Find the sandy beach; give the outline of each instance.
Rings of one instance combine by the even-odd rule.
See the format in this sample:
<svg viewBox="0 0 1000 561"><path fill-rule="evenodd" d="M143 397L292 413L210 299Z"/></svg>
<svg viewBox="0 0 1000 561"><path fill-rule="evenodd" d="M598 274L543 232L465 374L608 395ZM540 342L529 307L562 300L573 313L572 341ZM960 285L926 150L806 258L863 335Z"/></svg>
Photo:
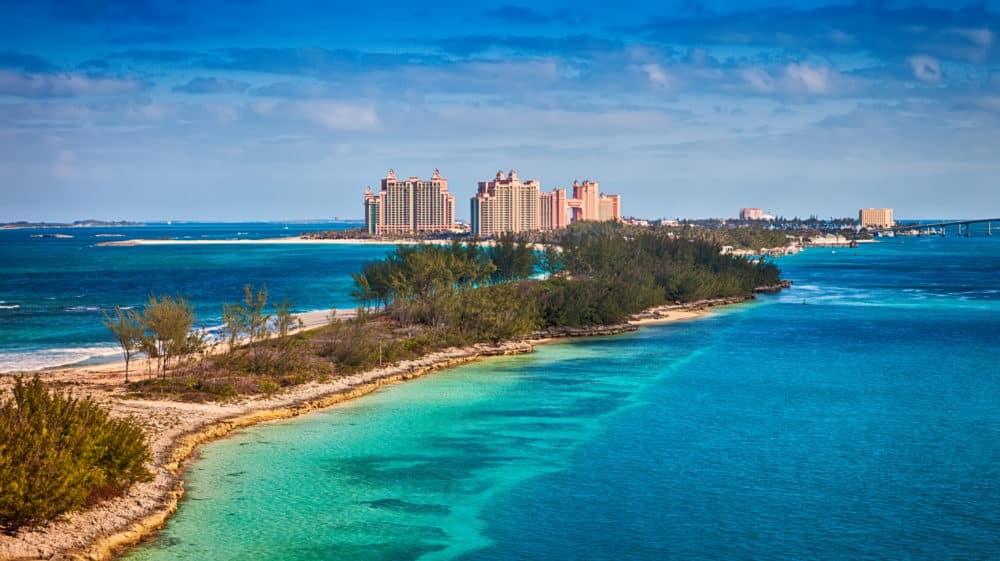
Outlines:
<svg viewBox="0 0 1000 561"><path fill-rule="evenodd" d="M451 245L453 240L443 239L420 240L416 239L384 239L354 238L332 239L297 236L289 237L254 239L133 239L100 242L95 245L102 247L166 246L181 245L388 245L392 246L405 245ZM495 242L491 240L481 240L474 243L483 246L492 246ZM539 250L545 250L549 245L533 243L528 245Z"/></svg>
<svg viewBox="0 0 1000 561"><path fill-rule="evenodd" d="M451 244L449 240L384 240L348 238L342 239L320 239L298 236L288 237L253 239L134 239L100 242L97 246L108 247L152 246L185 245L266 245L297 244L326 245L413 245L426 243Z"/></svg>
<svg viewBox="0 0 1000 561"><path fill-rule="evenodd" d="M637 315L627 324L600 329L540 334L532 340L446 349L412 360L322 383L310 382L269 397L260 396L221 403L191 403L127 398L123 384L123 363L61 369L39 373L44 381L61 386L79 396L90 396L110 410L114 416L134 416L146 430L153 455L153 481L133 485L126 496L104 502L94 508L69 514L44 528L22 531L15 536L0 535L0 560L49 559L110 559L155 533L176 509L183 494L183 473L200 444L225 436L233 431L260 423L294 417L365 395L386 386L415 378L437 370L465 364L488 357L528 353L538 344L555 341L564 337L613 334L636 329L641 325L690 320L705 316L709 307L738 303L745 299L724 299L654 308ZM300 314L306 330L328 324L330 310ZM14 376L0 376L0 392L7 393L13 384ZM353 316L353 310L337 310L336 318ZM134 364L135 372L143 372L143 364Z"/></svg>

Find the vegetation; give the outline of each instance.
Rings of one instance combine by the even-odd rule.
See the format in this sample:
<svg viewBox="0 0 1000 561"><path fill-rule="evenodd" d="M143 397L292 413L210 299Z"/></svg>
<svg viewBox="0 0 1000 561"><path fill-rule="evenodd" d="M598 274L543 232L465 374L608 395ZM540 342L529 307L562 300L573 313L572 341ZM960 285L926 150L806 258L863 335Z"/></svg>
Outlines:
<svg viewBox="0 0 1000 561"><path fill-rule="evenodd" d="M78 399L48 391L37 376L29 382L16 381L12 399L0 401L0 528L11 533L24 526L48 522L62 514L122 493L134 482L148 480L151 476L145 467L150 455L142 430L132 419L113 419L91 399Z"/></svg>
<svg viewBox="0 0 1000 561"><path fill-rule="evenodd" d="M271 318L270 314L265 313L268 302L268 294L266 284L255 291L252 285L248 284L244 286L244 297L241 303L223 304L223 318L226 331L229 336L229 349L230 353L234 352L237 341L244 337L255 361L259 360L258 349L259 344L268 338L270 334L268 323ZM284 321L290 322L286 305ZM288 325L282 327L287 331Z"/></svg>
<svg viewBox="0 0 1000 561"><path fill-rule="evenodd" d="M150 296L141 313L116 307L113 315L105 314L104 324L114 335L122 350L125 361L125 381L128 382L129 366L132 358L140 351L150 359L149 365L155 361L157 372L164 376L171 360L178 363L187 357L204 352L207 344L206 333L193 330L194 320L194 311L185 298L166 296L160 297Z"/></svg>
<svg viewBox="0 0 1000 561"><path fill-rule="evenodd" d="M417 357L447 347L519 339L547 329L584 328L616 324L649 307L714 298L750 296L755 288L780 282L775 265L721 254L721 243L700 239L687 239L666 228L638 228L612 223L579 223L560 233L547 233L549 245L541 252L523 238L501 236L491 245L464 244L399 246L384 259L367 263L353 276L358 315L309 332L294 332L295 321L287 301L269 310L267 287L245 286L242 302L224 305L223 316L228 338L227 352L211 355L196 363L175 362L170 376L131 385L141 395L166 395L188 399L219 399L247 393L268 393L294 384L346 374ZM150 303L163 305L164 298Z"/></svg>
<svg viewBox="0 0 1000 561"><path fill-rule="evenodd" d="M139 350L144 333L140 316L131 310L123 310L119 305L114 308L114 317L105 313L104 325L113 333L122 350L125 361L125 383L129 382L129 367L132 358Z"/></svg>
<svg viewBox="0 0 1000 561"><path fill-rule="evenodd" d="M567 230L560 239L561 253L550 248L539 254L526 243L504 236L485 251L455 244L449 247L423 246L400 248L383 261L369 263L354 279L364 307L374 298L386 307L387 315L404 326L419 325L431 328L439 339L466 343L520 337L546 327L579 327L617 323L646 308L667 303L751 295L755 287L776 284L780 278L775 265L722 255L718 243L678 238L663 229L628 230L614 223L580 223ZM552 275L547 281L527 280L537 269Z"/></svg>

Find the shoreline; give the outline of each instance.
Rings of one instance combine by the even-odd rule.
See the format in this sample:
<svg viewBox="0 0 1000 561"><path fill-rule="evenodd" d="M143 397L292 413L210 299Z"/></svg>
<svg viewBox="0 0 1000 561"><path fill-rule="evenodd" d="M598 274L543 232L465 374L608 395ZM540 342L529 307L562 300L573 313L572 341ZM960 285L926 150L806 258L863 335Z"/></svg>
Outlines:
<svg viewBox="0 0 1000 561"><path fill-rule="evenodd" d="M388 239L358 238L315 238L304 235L284 237L253 239L232 238L232 239L134 239L98 242L95 246L100 247L127 247L150 246L196 245L353 245L397 246L404 245L451 245L454 240L450 239L418 239L410 238ZM495 244L495 240L477 240L473 243L482 246L491 246ZM530 243L529 246L541 250L551 246L540 243ZM471 240L462 240L463 245Z"/></svg>
<svg viewBox="0 0 1000 561"><path fill-rule="evenodd" d="M122 364L69 368L39 372L44 381L56 383L90 396L119 416L134 415L146 431L152 454L152 481L133 485L125 495L67 515L46 527L25 530L14 536L0 534L0 559L20 560L60 559L113 560L129 549L155 536L177 509L184 494L184 474L201 445L226 436L234 431L266 422L292 418L354 399L388 386L414 379L436 371L479 361L486 358L531 353L536 346L574 337L604 336L636 331L643 326L691 320L707 316L709 308L749 302L754 297L738 297L660 306L636 314L625 323L593 328L553 330L534 334L526 340L443 349L419 358L321 383L313 382L294 387L275 396L255 396L228 403L193 403L125 398L120 384ZM10 385L12 377L0 386ZM329 314L321 311L312 314Z"/></svg>
<svg viewBox="0 0 1000 561"><path fill-rule="evenodd" d="M107 348L109 352L63 363L36 367L22 370L16 369L7 370L0 366L0 377L60 371L70 369L101 368L124 368L124 361L120 358L122 353L119 346L108 343ZM327 309L313 310L295 313L294 316L302 321L302 327L298 329L292 328L290 334L308 331L325 325L329 322L330 314L334 314L338 320L354 318L357 312L356 308L333 308ZM144 364L146 358L133 358L135 365ZM209 346L215 347L224 342L220 339ZM218 325L207 329L215 329L223 326ZM98 348L95 343L94 349Z"/></svg>
<svg viewBox="0 0 1000 561"><path fill-rule="evenodd" d="M226 239L134 239L100 242L95 245L102 247L124 247L147 246L184 245L248 245L259 244L263 245L284 244L350 245L413 245L423 243L451 243L450 240L416 240L412 239L390 240L383 240L360 238L343 238L339 239L311 238L303 236L289 236L273 238L249 239L238 238Z"/></svg>

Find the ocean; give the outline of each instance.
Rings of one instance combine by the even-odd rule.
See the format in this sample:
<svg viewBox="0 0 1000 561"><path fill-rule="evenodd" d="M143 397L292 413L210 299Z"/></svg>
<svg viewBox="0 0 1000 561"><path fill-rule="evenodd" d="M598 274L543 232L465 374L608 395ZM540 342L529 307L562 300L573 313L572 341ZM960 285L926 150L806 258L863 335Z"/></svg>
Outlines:
<svg viewBox="0 0 1000 561"><path fill-rule="evenodd" d="M0 373L53 367L86 362L120 360L120 353L109 331L102 324L103 315L116 307L139 307L151 295L179 295L187 297L195 310L198 326L210 329L220 324L222 303L240 300L244 283L267 284L272 301L290 300L296 312L353 307L351 275L366 261L383 257L392 245L196 245L115 247L98 246L101 242L141 239L171 238L193 240L255 239L293 236L303 232L357 227L359 223L339 222L331 223L165 223L140 226L0 230Z"/></svg>
<svg viewBox="0 0 1000 561"><path fill-rule="evenodd" d="M693 321L644 328L637 333L543 345L530 355L496 358L430 375L318 413L248 429L204 447L186 476L187 494L175 516L155 539L125 556L132 561L177 560L657 560L668 559L785 560L902 559L1000 559L1000 239L894 238L855 249L813 249L778 261L794 288Z"/></svg>

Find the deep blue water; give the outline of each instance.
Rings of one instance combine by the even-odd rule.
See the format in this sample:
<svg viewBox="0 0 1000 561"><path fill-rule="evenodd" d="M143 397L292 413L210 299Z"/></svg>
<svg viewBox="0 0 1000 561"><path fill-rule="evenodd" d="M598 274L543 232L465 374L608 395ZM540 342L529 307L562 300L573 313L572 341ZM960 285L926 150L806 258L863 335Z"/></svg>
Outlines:
<svg viewBox="0 0 1000 561"><path fill-rule="evenodd" d="M41 368L72 363L96 357L116 358L116 348L109 333L101 324L104 312L119 306L140 306L150 294L185 295L194 307L200 327L212 327L219 323L222 303L240 300L244 283L267 284L272 300L291 299L296 312L352 306L350 273L357 271L364 261L382 257L390 246L306 245L208 245L101 247L97 243L135 238L220 239L255 239L292 236L301 232L352 227L358 224L340 222L323 224L252 223L238 224L175 223L132 227L0 230L0 372ZM73 238L33 238L39 234L65 234Z"/></svg>
<svg viewBox="0 0 1000 561"><path fill-rule="evenodd" d="M128 559L420 560L903 559L1000 559L1000 239L908 238L847 250L814 249L779 261L794 289L691 322L646 328L635 334L544 345L531 355L493 359L422 378L305 418L253 428L206 447L187 477L187 498L157 540L129 554Z"/></svg>

